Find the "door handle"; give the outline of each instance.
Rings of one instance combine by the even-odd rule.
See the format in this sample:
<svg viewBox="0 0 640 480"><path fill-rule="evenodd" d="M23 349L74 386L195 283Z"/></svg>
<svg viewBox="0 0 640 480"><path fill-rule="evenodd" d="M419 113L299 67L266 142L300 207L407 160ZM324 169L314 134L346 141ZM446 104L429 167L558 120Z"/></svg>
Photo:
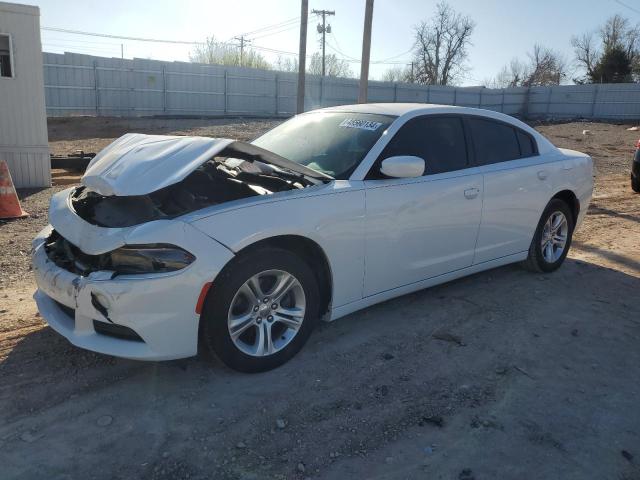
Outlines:
<svg viewBox="0 0 640 480"><path fill-rule="evenodd" d="M469 199L473 199L477 197L480 191L478 188L472 188L464 190L464 194L465 198Z"/></svg>
<svg viewBox="0 0 640 480"><path fill-rule="evenodd" d="M537 172L537 175L540 180L545 180L548 176L548 175L547 171L543 170Z"/></svg>

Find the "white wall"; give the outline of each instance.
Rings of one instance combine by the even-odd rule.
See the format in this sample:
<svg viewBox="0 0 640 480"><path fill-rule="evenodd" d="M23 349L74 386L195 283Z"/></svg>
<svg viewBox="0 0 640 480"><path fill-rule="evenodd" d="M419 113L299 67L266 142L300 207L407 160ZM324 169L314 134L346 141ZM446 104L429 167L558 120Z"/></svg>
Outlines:
<svg viewBox="0 0 640 480"><path fill-rule="evenodd" d="M13 180L17 187L41 187L50 185L50 166L44 92L42 53L39 20L39 11L38 7L0 2L0 33L11 35L13 51L13 78L0 77L0 158L7 161Z"/></svg>
<svg viewBox="0 0 640 480"><path fill-rule="evenodd" d="M73 53L57 54L44 52L44 69L47 112L49 116L81 115L128 116L168 115L236 116L241 115L290 117L295 111L297 74L256 69L140 59L105 58ZM480 87L445 87L369 81L369 102L408 102L431 103L483 108L528 118L559 119L579 118L629 120L640 120L640 84L566 85L546 87L492 89ZM307 75L305 110L335 105L357 103L359 80Z"/></svg>

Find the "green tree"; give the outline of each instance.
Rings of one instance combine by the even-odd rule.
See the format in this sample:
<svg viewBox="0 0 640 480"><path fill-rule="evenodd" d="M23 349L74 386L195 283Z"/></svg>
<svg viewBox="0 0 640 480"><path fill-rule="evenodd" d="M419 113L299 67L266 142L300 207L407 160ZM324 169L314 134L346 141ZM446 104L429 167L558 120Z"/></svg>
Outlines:
<svg viewBox="0 0 640 480"><path fill-rule="evenodd" d="M616 45L606 50L594 66L590 75L592 83L623 83L632 81L632 62L624 48L618 45Z"/></svg>
<svg viewBox="0 0 640 480"><path fill-rule="evenodd" d="M611 72L610 68L619 69L623 77L626 75L626 81L633 81L632 75L638 78L640 71L640 24L631 24L629 20L619 15L613 15L597 31L584 33L571 39L574 49L576 62L584 72L583 78L573 79L578 83L597 83L604 81L604 72ZM631 67L631 73L624 74L625 57ZM605 55L610 58L605 62ZM604 71L605 64L609 66ZM615 78L620 78L619 72Z"/></svg>

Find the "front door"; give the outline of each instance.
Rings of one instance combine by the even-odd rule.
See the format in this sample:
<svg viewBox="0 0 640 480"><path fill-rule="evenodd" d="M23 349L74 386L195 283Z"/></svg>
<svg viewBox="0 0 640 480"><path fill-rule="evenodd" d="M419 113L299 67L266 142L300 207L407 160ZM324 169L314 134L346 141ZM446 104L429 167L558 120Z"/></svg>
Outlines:
<svg viewBox="0 0 640 480"><path fill-rule="evenodd" d="M474 251L481 217L483 191L482 176L478 169L469 165L467 154L467 145L461 119L455 116L424 116L408 121L397 133L384 150L365 181L366 220L365 225L365 270L364 295L369 296L467 267L473 264ZM397 155L414 155L425 159L425 175L417 178L401 179L384 178L379 170L382 159Z"/></svg>

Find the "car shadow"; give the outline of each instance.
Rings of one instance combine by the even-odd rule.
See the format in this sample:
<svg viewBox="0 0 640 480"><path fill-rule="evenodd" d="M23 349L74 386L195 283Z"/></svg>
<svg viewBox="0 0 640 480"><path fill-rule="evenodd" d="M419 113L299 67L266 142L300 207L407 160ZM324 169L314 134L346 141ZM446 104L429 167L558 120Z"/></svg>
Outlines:
<svg viewBox="0 0 640 480"><path fill-rule="evenodd" d="M395 335L397 329L410 329L410 325L415 322L415 309L420 310L425 318L442 308L447 309L457 302L463 307L490 312L493 307L499 308L505 301L518 302L518 295L514 295L515 289L526 291L531 287L554 285L560 287L555 294L560 296L567 288L567 277L572 279L571 291L584 290L584 296L593 285L630 285L640 288L640 279L622 272L583 261L568 258L562 268L553 274L531 274L517 265L510 265L479 273L387 301L352 314L335 322L321 324L302 353L310 349L320 361L324 356L321 345L329 345L331 350L349 349L351 341L365 341L368 336L377 337L391 330ZM80 384L84 389L115 375L125 377L141 374L172 375L177 370L184 372L183 380L188 381L191 372L201 373L207 371L223 372L226 377L239 375L227 368L213 356L201 350L198 356L189 359L163 362L145 362L128 360L91 352L73 346L43 323L43 328L29 333L19 340L0 364L0 375L10 382L13 375L19 377L21 382L31 383L36 391L46 385L46 395L32 395L20 401L20 409L36 409L39 403L50 404L54 398L64 399L75 392ZM598 250L599 254L640 271L640 263L630 258L581 244L581 249ZM65 378L69 372L77 381L56 383L56 378ZM394 315L394 324L390 329L388 317ZM488 292L502 297L492 299ZM368 362L366 356L356 362ZM288 364L294 364L299 360L295 358ZM610 298L614 303L619 298ZM452 312L460 310L459 305Z"/></svg>
<svg viewBox="0 0 640 480"><path fill-rule="evenodd" d="M640 223L640 216L623 213L606 208L597 206L597 204L593 203L589 207L588 212L591 214L595 214L606 215L624 219Z"/></svg>
<svg viewBox="0 0 640 480"><path fill-rule="evenodd" d="M373 430L384 425L414 425L420 408L442 408L449 417L496 402L512 388L534 388L541 392L554 392L565 379L558 374L569 370L579 388L591 388L583 382L593 381L592 363L605 364L615 352L614 367L633 344L633 332L639 328L640 308L629 296L640 288L640 279L620 271L569 258L554 274L531 274L515 264L483 272L381 303L331 323L321 325L296 357L278 369L261 374L248 375L233 372L216 360L206 356L171 362L136 362L90 352L74 347L48 327L37 329L16 340L0 364L0 426L21 422L22 428L44 429L38 449L69 447L63 452L71 458L79 438L106 438L100 449L128 442L120 462L139 465L136 454L162 461L169 437L173 445L190 445L193 438L208 449L243 452L245 442L252 443L252 455L278 459L284 447L295 441L287 427L277 435L276 417L310 428L316 440L303 443L328 458L340 442L355 435L351 429L338 430L338 425L349 425L353 416L374 419ZM636 363L630 363L627 372L606 378L607 384L634 386L627 380L637 374ZM196 477L204 460L193 452L185 467ZM527 390L517 392L535 401L564 404L546 395L539 399ZM107 432L98 422L105 417L115 425ZM557 412L545 404L543 411L552 416L563 414L559 406ZM58 431L70 432L78 438L61 437ZM271 473L277 472L280 464L273 463ZM459 385L467 385L462 393L456 393ZM619 391L618 395L625 398L632 393Z"/></svg>

